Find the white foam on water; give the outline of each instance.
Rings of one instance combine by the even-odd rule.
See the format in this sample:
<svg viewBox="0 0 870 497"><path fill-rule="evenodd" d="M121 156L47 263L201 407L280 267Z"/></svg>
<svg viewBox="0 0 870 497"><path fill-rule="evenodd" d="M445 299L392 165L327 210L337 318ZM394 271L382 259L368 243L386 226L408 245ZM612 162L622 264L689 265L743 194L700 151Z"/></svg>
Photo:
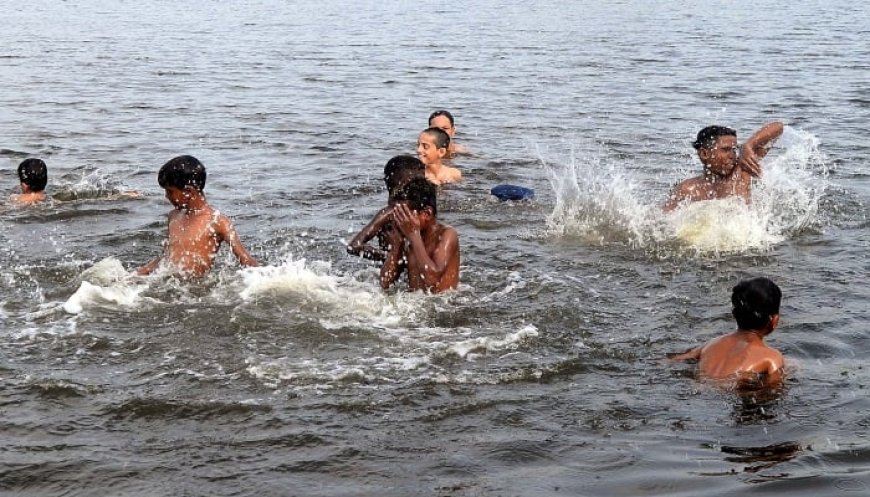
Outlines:
<svg viewBox="0 0 870 497"><path fill-rule="evenodd" d="M317 358L294 359L286 357L274 358L251 356L247 359L247 372L271 388L276 388L282 383L292 383L295 389L308 390L323 390L335 388L339 385L352 383L356 385L412 382L430 379L442 382L456 381L461 383L476 382L477 373L465 370L455 375L446 375L441 368L433 364L451 356L459 357L472 364L487 356L487 361L495 361L513 354L524 344L540 335L537 328L532 325L525 325L519 330L505 334L503 330L492 330L463 328L457 329L423 327L404 329L380 330L385 339L383 344L376 351L370 349L360 350L339 359L325 360ZM500 381L487 375L480 378L480 382L490 383Z"/></svg>
<svg viewBox="0 0 870 497"><path fill-rule="evenodd" d="M288 298L304 302L318 309L320 322L328 330L361 323L376 327L395 327L415 318L421 308L415 304L413 294L386 295L375 283L358 280L349 275L334 274L330 263L321 261L309 261L288 256L280 265L248 268L241 272L243 289L238 293L242 299L248 301L263 297Z"/></svg>
<svg viewBox="0 0 870 497"><path fill-rule="evenodd" d="M508 334L502 338L490 337L478 337L461 341L449 346L447 350L452 353L462 358L468 358L471 353L485 352L489 353L506 350L515 350L519 344L529 339L538 337L539 333L536 327L532 325L528 325L517 331Z"/></svg>
<svg viewBox="0 0 870 497"><path fill-rule="evenodd" d="M640 187L638 174L619 166L603 163L598 159L579 160L573 157L562 167L543 162L549 174L556 198L556 204L547 221L549 232L554 235L579 237L590 243L626 243L634 247L653 248L677 244L695 252L738 252L753 249L766 249L817 223L819 203L827 185L827 169L824 155L819 151L817 139L809 133L786 127L777 147L763 162L763 175L753 186L752 203L748 206L733 198L687 204L670 213L664 213L661 208L667 193L663 191L658 197L650 199Z"/></svg>
<svg viewBox="0 0 870 497"><path fill-rule="evenodd" d="M768 216L752 208L739 198L733 197L724 199L690 203L674 211L667 219L671 224L675 238L698 252L734 252L749 248L766 247L784 240L782 235L768 228Z"/></svg>
<svg viewBox="0 0 870 497"><path fill-rule="evenodd" d="M113 257L109 257L98 262L82 272L82 282L78 290L66 300L62 307L69 314L79 314L88 309L104 308L115 309L129 309L137 307L140 301L140 295L149 287L140 281L135 281L130 273L125 270L121 262Z"/></svg>

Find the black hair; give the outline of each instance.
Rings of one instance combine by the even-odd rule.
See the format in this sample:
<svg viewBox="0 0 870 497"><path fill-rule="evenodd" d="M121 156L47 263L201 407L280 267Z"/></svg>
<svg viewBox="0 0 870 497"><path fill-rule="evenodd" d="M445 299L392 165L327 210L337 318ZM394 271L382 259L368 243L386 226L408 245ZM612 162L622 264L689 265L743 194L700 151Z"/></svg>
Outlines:
<svg viewBox="0 0 870 497"><path fill-rule="evenodd" d="M425 173L425 165L416 157L409 155L400 155L392 158L387 162L384 168L384 180L388 190L391 193L410 177L423 177Z"/></svg>
<svg viewBox="0 0 870 497"><path fill-rule="evenodd" d="M733 288L732 299L732 313L740 329L747 330L757 330L766 327L773 316L779 313L782 294L780 288L772 281L763 277L760 277L742 281Z"/></svg>
<svg viewBox="0 0 870 497"><path fill-rule="evenodd" d="M450 137L445 131L440 128L435 127L431 127L424 130L423 132L434 136L435 140L435 146L440 149L441 148L448 148L450 143Z"/></svg>
<svg viewBox="0 0 870 497"><path fill-rule="evenodd" d="M429 117L428 122L430 127L433 119L439 116L443 116L447 117L450 123L451 127L454 126L454 117L449 111L441 109L443 110L437 110L432 113Z"/></svg>
<svg viewBox="0 0 870 497"><path fill-rule="evenodd" d="M695 140L691 145L697 150L704 148L708 149L713 147L720 136L736 136L736 130L722 126L712 125L714 126L708 126L699 131Z"/></svg>
<svg viewBox="0 0 870 497"><path fill-rule="evenodd" d="M407 202L410 208L415 211L421 211L428 207L431 209L433 215L437 217L437 187L424 177L411 179L396 195L396 200Z"/></svg>
<svg viewBox="0 0 870 497"><path fill-rule="evenodd" d="M204 188L206 180L206 170L202 163L194 157L189 155L183 155L174 158L165 163L158 172L158 183L162 188L173 187L183 189L187 186L192 186L201 192Z"/></svg>
<svg viewBox="0 0 870 497"><path fill-rule="evenodd" d="M28 186L32 192L40 192L44 190L47 184L47 168L46 164L43 160L34 158L28 158L20 163L17 170L20 182Z"/></svg>

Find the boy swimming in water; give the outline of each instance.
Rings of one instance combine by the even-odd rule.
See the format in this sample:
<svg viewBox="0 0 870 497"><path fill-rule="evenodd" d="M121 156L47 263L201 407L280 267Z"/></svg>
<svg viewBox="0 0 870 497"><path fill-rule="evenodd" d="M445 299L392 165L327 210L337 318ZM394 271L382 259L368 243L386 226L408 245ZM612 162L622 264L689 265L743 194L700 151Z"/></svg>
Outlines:
<svg viewBox="0 0 870 497"><path fill-rule="evenodd" d="M200 161L190 155L183 155L172 159L162 166L158 174L158 183L165 191L165 196L175 208L169 215L168 239L163 256L156 258L138 270L138 275L146 275L154 271L164 260L183 273L195 276L202 276L209 272L222 241L228 242L233 253L244 267L256 266L257 262L246 250L240 241L230 220L209 205L203 192L206 179L206 171Z"/></svg>
<svg viewBox="0 0 870 497"><path fill-rule="evenodd" d="M388 205L380 210L374 217L350 242L347 247L347 253L359 256L372 260L384 262L381 269L380 281L383 288L388 288L394 279L392 275L401 272L399 266L402 262L404 254L401 233L392 222L392 210L395 203L396 196L413 178L423 178L425 174L425 165L415 157L407 155L400 155L389 160L384 169L384 179L388 193ZM371 246L367 243L374 237L378 238L378 247Z"/></svg>
<svg viewBox="0 0 870 497"><path fill-rule="evenodd" d="M429 117L428 123L429 127L440 128L448 134L450 141L446 158L452 158L459 154L465 154L469 153L466 147L456 143L454 138L456 130L454 122L454 117L448 110L436 110Z"/></svg>
<svg viewBox="0 0 870 497"><path fill-rule="evenodd" d="M17 170L20 182L21 193L10 196L10 202L15 204L28 205L39 203L47 199L44 191L47 184L47 167L44 161L40 159L28 158L21 162Z"/></svg>
<svg viewBox="0 0 870 497"><path fill-rule="evenodd" d="M420 133L417 143L417 154L419 158L426 166L426 179L438 186L449 183L454 183L461 180L461 173L458 169L444 165L443 161L447 155L450 142L450 137L445 131L439 128L431 127Z"/></svg>
<svg viewBox="0 0 870 497"><path fill-rule="evenodd" d="M780 318L781 291L777 285L767 278L760 277L754 279L742 281L732 290L732 313L737 323L738 329L731 333L712 340L701 346L686 352L669 357L672 361L698 360L700 376L715 380L736 380L738 386L745 386L755 384L760 380L765 384L779 383L783 373L783 357L781 353L765 344L763 340L778 326Z"/></svg>
<svg viewBox="0 0 870 497"><path fill-rule="evenodd" d="M457 231L453 228L437 221L437 187L424 178L418 178L411 181L400 195L392 212L393 222L401 232L408 276L408 291L422 290L433 293L438 293L458 287L459 278L460 251ZM399 272L391 275L390 285L398 278Z"/></svg>
<svg viewBox="0 0 870 497"><path fill-rule="evenodd" d="M703 165L703 175L685 180L673 189L664 207L664 211L671 211L683 203L724 198L735 195L739 196L746 201L750 200L752 177L760 177L762 170L760 160L766 155L771 145L783 133L783 125L779 122L772 122L757 130L740 148L739 159L736 132L732 129L720 126L708 126L701 130L693 144Z"/></svg>

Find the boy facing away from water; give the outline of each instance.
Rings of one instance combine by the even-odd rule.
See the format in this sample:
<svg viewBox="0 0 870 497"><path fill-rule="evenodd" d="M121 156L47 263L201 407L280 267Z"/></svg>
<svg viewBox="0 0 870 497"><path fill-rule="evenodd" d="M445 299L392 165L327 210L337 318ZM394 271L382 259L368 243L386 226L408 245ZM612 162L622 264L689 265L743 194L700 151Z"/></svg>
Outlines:
<svg viewBox="0 0 870 497"><path fill-rule="evenodd" d="M401 233L401 242L404 246L409 291L423 290L434 294L458 287L459 278L460 252L458 235L455 229L439 222L437 218L437 187L424 178L418 178L411 181L400 195L392 211L392 221ZM387 275L390 285L400 276L401 266L395 273Z"/></svg>
<svg viewBox="0 0 870 497"><path fill-rule="evenodd" d="M10 196L10 202L15 204L28 205L39 203L47 199L44 191L47 184L47 166L41 159L29 158L21 162L17 170L20 182L21 193Z"/></svg>
<svg viewBox="0 0 870 497"><path fill-rule="evenodd" d="M760 380L766 384L778 383L782 379L783 369L783 357L780 352L764 343L764 338L778 326L780 318L781 291L777 285L767 278L761 277L743 281L733 288L732 299L732 313L737 323L738 329L731 333L714 339L701 346L681 354L676 354L668 358L673 361L698 360L699 372L702 377L715 380L736 380L738 386L752 385Z"/></svg>
<svg viewBox="0 0 870 497"><path fill-rule="evenodd" d="M447 156L450 144L450 137L444 130L434 127L430 127L420 133L417 143L417 152L419 159L426 165L426 171L425 176L430 182L438 186L449 183L454 183L461 180L461 173L458 169L444 165L443 161Z"/></svg>
<svg viewBox="0 0 870 497"><path fill-rule="evenodd" d="M454 117L448 110L435 110L429 117L428 122L429 127L440 128L448 134L450 141L446 158L450 159L454 157L458 154L469 154L467 148L455 142L455 134L456 130Z"/></svg>
<svg viewBox="0 0 870 497"><path fill-rule="evenodd" d="M256 266L257 262L246 250L240 241L230 220L209 205L203 192L206 179L206 171L200 161L190 155L183 155L172 159L162 166L158 174L158 183L165 191L165 195L175 209L169 213L168 238L163 256L156 258L138 270L138 275L146 275L154 271L164 260L183 273L195 276L202 276L209 272L221 243L227 241L233 253L243 266Z"/></svg>
<svg viewBox="0 0 870 497"><path fill-rule="evenodd" d="M383 262L380 277L380 283L383 288L389 287L395 279L391 275L401 271L398 266L403 264L404 255L401 231L392 223L392 211L396 201L396 197L412 179L425 177L425 166L418 158L408 155L400 155L389 160L384 169L384 179L388 193L388 204L377 213L374 217L351 241L347 247L347 252L352 255L361 256L368 259ZM374 237L378 237L378 247L371 246L367 243Z"/></svg>
<svg viewBox="0 0 870 497"><path fill-rule="evenodd" d="M724 198L736 195L748 202L750 199L752 178L761 176L762 170L760 160L765 157L771 145L783 133L783 124L779 122L772 122L757 130L740 148L740 155L736 154L738 150L736 132L732 129L720 126L707 126L699 132L693 145L703 166L702 175L682 181L672 191L664 207L664 211L671 211L683 203Z"/></svg>

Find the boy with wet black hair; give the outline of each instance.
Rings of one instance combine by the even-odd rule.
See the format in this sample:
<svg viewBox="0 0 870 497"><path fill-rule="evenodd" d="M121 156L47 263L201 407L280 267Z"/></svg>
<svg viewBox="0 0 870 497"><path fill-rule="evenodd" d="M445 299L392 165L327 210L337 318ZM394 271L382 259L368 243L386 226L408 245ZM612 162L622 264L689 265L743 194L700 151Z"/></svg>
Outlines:
<svg viewBox="0 0 870 497"><path fill-rule="evenodd" d="M450 141L448 148L447 158L453 158L455 155L468 153L468 150L455 142L455 134L456 130L454 117L448 110L435 110L429 117L428 122L429 127L440 128L449 135Z"/></svg>
<svg viewBox="0 0 870 497"><path fill-rule="evenodd" d="M437 187L425 179L421 178L413 180L407 185L393 210L393 222L401 232L403 240L409 291L423 290L434 294L457 288L459 281L460 249L456 229L439 222L437 218ZM390 285L398 278L399 272L391 275Z"/></svg>
<svg viewBox="0 0 870 497"><path fill-rule="evenodd" d="M194 276L202 276L209 272L222 241L228 242L233 253L243 266L256 266L257 262L242 245L230 220L209 205L203 192L206 180L206 171L201 162L192 156L184 155L172 159L162 166L158 174L158 182L174 209L169 215L168 238L163 256L156 258L138 270L138 274L146 275L154 271L164 259L180 272Z"/></svg>
<svg viewBox="0 0 870 497"><path fill-rule="evenodd" d="M783 124L779 122L772 122L757 130L740 148L739 158L736 133L733 129L721 126L709 126L702 129L693 144L703 165L702 175L683 181L673 189L664 207L664 211L671 211L683 203L724 198L735 195L739 196L748 202L750 199L752 178L761 176L762 170L760 160L766 155L771 145L783 133Z"/></svg>
<svg viewBox="0 0 870 497"><path fill-rule="evenodd" d="M419 158L426 166L426 178L434 184L439 186L443 184L457 182L461 180L461 173L458 169L444 165L443 161L447 156L450 143L450 137L444 130L434 127L430 127L420 133L417 143L417 154Z"/></svg>
<svg viewBox="0 0 870 497"><path fill-rule="evenodd" d="M408 155L401 155L391 158L386 164L384 170L384 181L386 185L388 194L388 204L377 213L373 218L351 241L347 247L347 252L351 255L361 256L368 259L383 262L380 280L383 287L388 287L390 283L386 283L388 276L396 272L400 272L398 266L402 264L403 256L401 234L392 223L392 211L397 194L414 178L422 178L425 174L425 166L418 158ZM374 237L378 237L378 247L371 246L367 243Z"/></svg>
<svg viewBox="0 0 870 497"><path fill-rule="evenodd" d="M46 164L43 160L34 158L28 158L20 163L17 170L20 182L21 193L10 196L10 201L17 204L28 205L42 202L46 199L45 190L47 183L47 168Z"/></svg>
<svg viewBox="0 0 870 497"><path fill-rule="evenodd" d="M760 379L769 384L778 382L782 379L783 357L780 352L764 343L764 338L778 326L780 318L781 291L775 283L763 277L742 281L732 289L732 313L737 323L738 329L732 333L714 339L701 346L681 354L677 354L670 357L673 361L699 360L699 371L702 377L717 380L736 379L738 386L756 382Z"/></svg>

